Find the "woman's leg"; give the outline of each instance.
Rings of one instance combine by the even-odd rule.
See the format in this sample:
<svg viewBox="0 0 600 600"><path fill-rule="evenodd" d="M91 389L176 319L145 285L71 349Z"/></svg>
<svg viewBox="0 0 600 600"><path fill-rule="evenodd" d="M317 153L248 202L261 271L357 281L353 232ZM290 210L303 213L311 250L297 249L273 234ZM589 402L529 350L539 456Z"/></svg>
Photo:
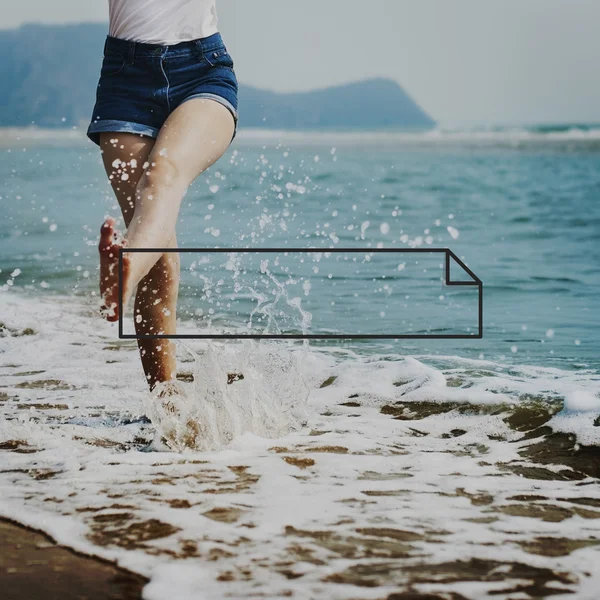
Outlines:
<svg viewBox="0 0 600 600"><path fill-rule="evenodd" d="M176 253L164 254L140 283L135 300L135 327L138 335L171 334L176 333L176 313L179 273L179 255ZM106 133L101 135L100 143L104 165L112 187L121 208L126 226L129 226L134 214L138 184L144 171L144 166L155 143L155 139L127 133ZM169 340L151 340L137 339L144 371L151 389L159 382L174 379L176 375L176 348L174 343ZM177 247L175 235L167 247ZM161 299L160 303L156 303L157 298Z"/></svg>
<svg viewBox="0 0 600 600"><path fill-rule="evenodd" d="M180 258L178 252L164 253L140 282L135 296L134 313L135 328L138 336L149 335L172 335L176 333L176 315L180 276ZM151 390L160 382L175 380L177 372L176 361L176 345L172 340L164 339L160 340L138 339L142 364ZM177 248L177 241L174 235L165 248Z"/></svg>
<svg viewBox="0 0 600 600"><path fill-rule="evenodd" d="M134 213L124 242L127 248L166 248L174 235L181 202L189 186L197 176L219 159L228 148L234 132L234 119L228 109L214 100L196 97L183 103L167 119L147 160L149 165L138 183ZM113 243L113 222L107 221L103 227L103 247L109 249L106 253L110 265L101 276L101 291L107 305L116 310L118 301L118 250L120 246ZM125 306L134 289L147 274L161 257L161 253L125 253L122 298ZM118 315L114 314L112 320L118 319Z"/></svg>

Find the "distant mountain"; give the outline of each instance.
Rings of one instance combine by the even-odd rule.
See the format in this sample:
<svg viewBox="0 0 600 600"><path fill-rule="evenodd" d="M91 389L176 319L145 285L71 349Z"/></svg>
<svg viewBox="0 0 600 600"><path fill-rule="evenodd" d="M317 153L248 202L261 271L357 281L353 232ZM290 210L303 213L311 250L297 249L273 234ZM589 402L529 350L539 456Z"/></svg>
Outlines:
<svg viewBox="0 0 600 600"><path fill-rule="evenodd" d="M425 128L434 127L435 123L406 93L398 84L391 80L379 78L313 91L281 94L246 86L240 86L240 104L244 114L244 125L251 127L263 127L305 129L338 128L347 128L376 129L388 127L401 128Z"/></svg>
<svg viewBox="0 0 600 600"><path fill-rule="evenodd" d="M91 116L102 57L102 50L107 30L106 24L84 23L64 26L29 24L10 30L0 30L0 87L0 126L27 126L33 123L41 127L61 127L87 124ZM240 127L295 129L350 128L368 129L387 128L429 128L436 124L394 81L379 78L314 91L282 94L240 84Z"/></svg>

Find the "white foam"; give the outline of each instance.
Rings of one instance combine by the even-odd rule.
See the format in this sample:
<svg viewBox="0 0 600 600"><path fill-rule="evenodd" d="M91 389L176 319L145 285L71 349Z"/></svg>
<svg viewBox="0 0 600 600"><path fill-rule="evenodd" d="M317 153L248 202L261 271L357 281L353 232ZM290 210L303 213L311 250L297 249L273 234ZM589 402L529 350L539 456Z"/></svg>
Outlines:
<svg viewBox="0 0 600 600"><path fill-rule="evenodd" d="M295 352L280 344L262 344L249 340L239 344L208 343L200 356L190 350L195 362L192 385L182 386L182 392L170 395L163 401L158 400L155 393L145 403L147 412L161 434L171 442L175 449L183 450L186 446L203 451L220 449L244 433L252 433L265 438L277 438L299 428L306 419L306 403L309 392L301 373L299 364L306 352L301 350Z"/></svg>
<svg viewBox="0 0 600 600"><path fill-rule="evenodd" d="M565 396L564 411L579 412L591 412L600 413L600 396L587 391L579 390L574 390Z"/></svg>
<svg viewBox="0 0 600 600"><path fill-rule="evenodd" d="M510 365L450 357L361 356L347 348L321 349L277 343L211 344L191 341L179 350L180 370L194 373L178 408L201 422L207 433L206 451L141 452L154 436L153 427L124 419L139 416L149 399L135 342L117 340L116 326L101 322L90 305L80 304L74 299L26 298L13 293L0 293L0 314L10 329L34 327L36 334L1 337L0 384L6 397L1 403L0 442L15 440L28 443L30 453L0 451L0 514L49 532L61 543L106 558L151 578L144 597L152 599L245 597L250 591L260 597L284 597L290 590L297 598L382 598L399 586L368 589L325 582L326 577L364 560L358 545L356 558L343 558L314 539L289 530L330 531L341 539L356 538L359 527L387 527L421 534L424 540L411 543L413 558L428 564L477 558L522 563L573 574L579 582L569 585L584 597L596 585L597 549L588 546L562 557L533 556L524 551L520 543L543 537L600 538L600 520L580 517L564 498L599 497L595 484L577 488L571 480L530 480L509 469L526 462L518 453L528 442L506 425L501 414L446 412L417 421L401 421L381 413L381 407L414 402L491 404L527 402L526 396L558 398L578 391L566 402L580 407L598 394L597 372ZM120 530L103 520L120 513L126 525L158 521L173 528L173 533L126 548L89 534ZM515 496L540 495L572 515L557 522L517 516L500 510L516 503ZM588 443L596 413L592 411L564 411L549 423L554 428L568 428ZM444 583L444 591L484 598L498 583ZM234 511L231 521L214 518L214 510ZM290 548L304 548L314 560L302 561ZM182 548L191 541L197 546L196 556L182 555ZM280 572L282 563L301 577L289 580ZM245 379L228 384L226 374L240 371ZM390 561L390 557L368 557L369 564ZM470 501L469 496L494 499L491 504ZM305 417L295 412L307 397ZM563 465L547 465L548 472L563 470Z"/></svg>
<svg viewBox="0 0 600 600"><path fill-rule="evenodd" d="M583 412L571 413L563 411L552 418L547 424L555 432L572 434L579 444L590 446L600 446L600 428L596 424L596 420L598 416L598 412Z"/></svg>
<svg viewBox="0 0 600 600"><path fill-rule="evenodd" d="M575 389L566 394L563 410L552 418L548 424L554 431L571 434L576 437L578 442L585 445L600 445L600 427L597 423L600 418L600 394L579 389Z"/></svg>
<svg viewBox="0 0 600 600"><path fill-rule="evenodd" d="M211 574L208 568L204 569L198 567L196 562L189 561L189 564L183 561L158 566L154 571L151 582L145 587L143 595L145 600L162 600L173 597L173 582L180 582L177 586L177 600L211 600L211 596L208 595L206 589L212 582Z"/></svg>

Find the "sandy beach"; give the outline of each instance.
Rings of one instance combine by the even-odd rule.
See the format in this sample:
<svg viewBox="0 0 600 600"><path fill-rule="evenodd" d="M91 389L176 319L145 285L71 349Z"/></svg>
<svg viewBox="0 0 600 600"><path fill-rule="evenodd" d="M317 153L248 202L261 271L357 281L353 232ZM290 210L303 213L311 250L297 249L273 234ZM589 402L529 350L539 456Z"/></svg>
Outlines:
<svg viewBox="0 0 600 600"><path fill-rule="evenodd" d="M123 584L132 595L148 577L143 598L243 598L437 599L577 597L592 600L600 580L597 565L600 531L599 450L560 430L562 401L525 395L519 406L503 401L489 402L489 394L472 382L475 370L482 380L495 366L484 361L445 373L432 371L417 360L344 362L340 367L323 355L308 355L302 367L309 389L307 425L274 441L247 433L222 450L178 453L151 449L155 432L142 418L144 387L124 383L135 380L137 353L131 342L110 340L110 325L89 330L85 307L45 304L42 321L38 305L14 298L3 306L13 314L5 324L0 400L5 419L0 426L0 512L9 518L49 533L58 543L100 557L140 575ZM182 364L179 379L191 388L200 373L189 358ZM60 355L48 353L59 336L59 325L72 332ZM30 534L8 525L8 536L12 544ZM41 581L48 565L30 565ZM520 377L515 373L505 380L518 388ZM96 356L96 369L86 366L87 356ZM9 560L39 560L28 553ZM104 563L91 566L108 577ZM81 584L100 576L89 574Z"/></svg>

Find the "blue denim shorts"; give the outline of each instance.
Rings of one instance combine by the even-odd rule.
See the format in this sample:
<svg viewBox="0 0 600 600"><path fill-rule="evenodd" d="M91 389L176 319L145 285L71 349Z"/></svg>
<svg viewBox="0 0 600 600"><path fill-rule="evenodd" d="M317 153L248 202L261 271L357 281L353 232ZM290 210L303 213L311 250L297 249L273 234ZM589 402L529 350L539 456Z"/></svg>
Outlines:
<svg viewBox="0 0 600 600"><path fill-rule="evenodd" d="M219 32L208 37L167 46L123 40L109 35L105 40L104 55L91 122L87 131L88 138L96 144L100 144L99 132L128 132L156 138L167 117L183 102L192 98L209 98L222 104L232 113L235 124L233 139L237 132L238 83L234 70L234 64Z"/></svg>

